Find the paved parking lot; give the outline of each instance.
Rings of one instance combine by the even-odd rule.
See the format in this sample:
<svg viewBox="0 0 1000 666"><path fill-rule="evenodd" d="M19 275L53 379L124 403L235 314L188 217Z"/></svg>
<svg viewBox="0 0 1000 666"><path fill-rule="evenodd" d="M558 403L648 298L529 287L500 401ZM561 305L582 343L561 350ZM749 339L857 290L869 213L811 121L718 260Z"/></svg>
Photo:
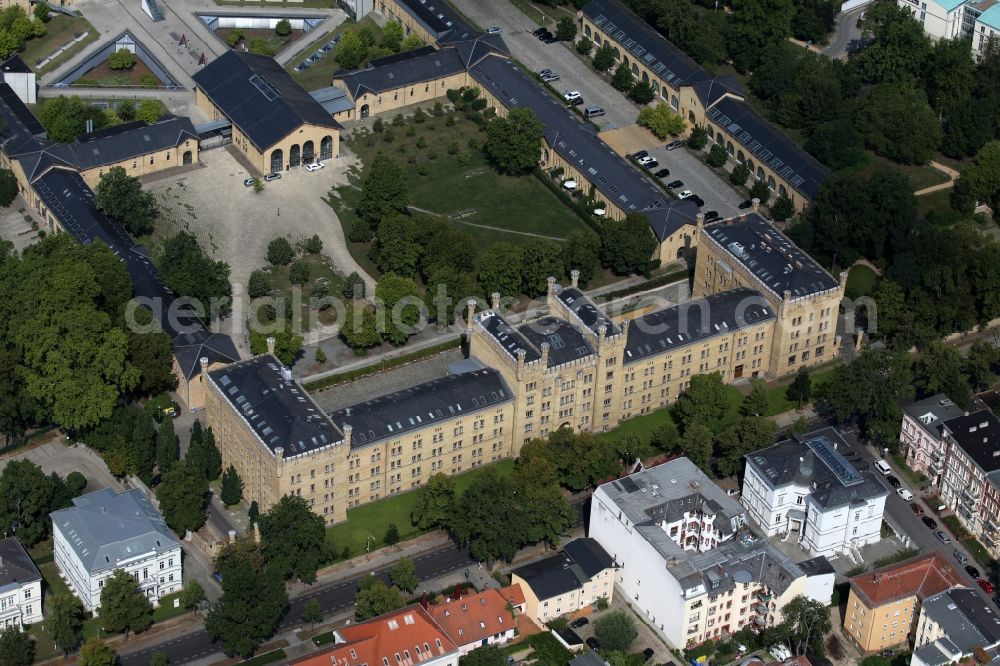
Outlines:
<svg viewBox="0 0 1000 666"><path fill-rule="evenodd" d="M64 478L73 471L80 471L88 480L86 491L90 492L104 488L111 488L118 492L124 487L112 476L107 467L97 454L82 445L68 446L55 434L51 441L31 448L18 450L9 455L0 458L0 472L10 460L27 459L39 466L47 474L54 472Z"/></svg>
<svg viewBox="0 0 1000 666"><path fill-rule="evenodd" d="M38 240L38 232L32 229L31 224L26 220L25 214L18 211L25 209L26 203L20 195L9 206L0 211L0 238L10 241L13 245L15 250L19 252Z"/></svg>
<svg viewBox="0 0 1000 666"><path fill-rule="evenodd" d="M688 189L705 200L703 211L716 210L722 218L732 217L741 213L738 206L744 199L738 192L714 173L691 151L686 148L667 151L662 142L645 148L660 164L654 171L664 168L670 169L670 176L662 180L668 183L679 178L683 183L681 190Z"/></svg>
<svg viewBox="0 0 1000 666"><path fill-rule="evenodd" d="M558 90L579 90L586 106L597 105L605 109L607 115L593 119L602 129L623 127L634 123L639 109L601 78L580 58L563 43L544 44L531 34L539 26L506 0L483 2L479 0L453 0L453 4L466 16L482 27L496 25L502 29L504 39L511 51L513 57L535 72L548 68L559 74L561 79L550 84Z"/></svg>

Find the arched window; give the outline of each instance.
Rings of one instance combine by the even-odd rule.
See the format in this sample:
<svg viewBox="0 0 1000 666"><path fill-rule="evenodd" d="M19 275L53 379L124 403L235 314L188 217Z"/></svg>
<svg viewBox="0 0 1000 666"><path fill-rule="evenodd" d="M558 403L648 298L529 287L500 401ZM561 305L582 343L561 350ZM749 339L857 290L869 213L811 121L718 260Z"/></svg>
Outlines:
<svg viewBox="0 0 1000 666"><path fill-rule="evenodd" d="M644 71L641 75L641 80L646 83L649 83L649 80L648 73Z"/></svg>
<svg viewBox="0 0 1000 666"><path fill-rule="evenodd" d="M758 167L757 174L756 176L757 180L764 180L766 176L764 171L762 167Z"/></svg>
<svg viewBox="0 0 1000 666"><path fill-rule="evenodd" d="M295 167L299 166L301 162L301 158L300 147L297 143L291 146L290 150L289 167Z"/></svg>
<svg viewBox="0 0 1000 666"><path fill-rule="evenodd" d="M620 60L621 56L619 49L616 47L614 47L613 50L614 59L617 61Z"/></svg>
<svg viewBox="0 0 1000 666"><path fill-rule="evenodd" d="M281 149L277 149L272 152L271 157L271 163L270 168L271 172L279 172L283 170L283 152Z"/></svg>
<svg viewBox="0 0 1000 666"><path fill-rule="evenodd" d="M332 136L329 135L322 138L321 142L320 155L321 160L331 159L333 156L332 145L333 147Z"/></svg>
<svg viewBox="0 0 1000 666"><path fill-rule="evenodd" d="M368 104L363 104L360 110L360 118L364 119L369 117L370 109Z"/></svg>
<svg viewBox="0 0 1000 666"><path fill-rule="evenodd" d="M591 29L589 25L585 25L584 30L585 35L589 38L591 38L592 34L592 33Z"/></svg>
<svg viewBox="0 0 1000 666"><path fill-rule="evenodd" d="M784 185L782 184L783 185L779 185L778 190L779 196L782 196L787 197L787 191Z"/></svg>
<svg viewBox="0 0 1000 666"><path fill-rule="evenodd" d="M774 178L775 177L768 177L768 188L773 191L775 190L776 186L776 182Z"/></svg>
<svg viewBox="0 0 1000 666"><path fill-rule="evenodd" d="M752 160L747 160L746 165L750 173L753 174L755 170L755 166Z"/></svg>
<svg viewBox="0 0 1000 666"><path fill-rule="evenodd" d="M724 144L724 138L721 132L717 132L716 136L715 141L717 144L722 145Z"/></svg>
<svg viewBox="0 0 1000 666"><path fill-rule="evenodd" d="M739 163L742 164L745 162L745 157L743 151L738 149L736 158Z"/></svg>
<svg viewBox="0 0 1000 666"><path fill-rule="evenodd" d="M315 160L314 148L314 144L312 140L304 142L302 149L302 158L304 163L311 163Z"/></svg>
<svg viewBox="0 0 1000 666"><path fill-rule="evenodd" d="M633 76L638 76L639 74L639 69L637 64L633 63L631 69Z"/></svg>
<svg viewBox="0 0 1000 666"><path fill-rule="evenodd" d="M595 32L594 37L594 41L596 45L600 46L602 43L602 38L600 34Z"/></svg>
<svg viewBox="0 0 1000 666"><path fill-rule="evenodd" d="M652 84L652 88L654 92L654 94L659 95L660 91L660 85L658 81L654 81Z"/></svg>

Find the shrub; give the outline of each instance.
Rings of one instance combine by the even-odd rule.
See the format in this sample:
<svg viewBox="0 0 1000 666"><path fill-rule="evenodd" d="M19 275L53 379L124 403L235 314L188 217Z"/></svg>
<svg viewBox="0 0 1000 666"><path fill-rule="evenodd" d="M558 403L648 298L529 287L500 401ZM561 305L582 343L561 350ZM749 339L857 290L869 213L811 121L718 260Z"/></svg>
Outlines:
<svg viewBox="0 0 1000 666"><path fill-rule="evenodd" d="M448 115L445 120L445 124L447 127L451 127L455 125L456 121L453 115Z"/></svg>
<svg viewBox="0 0 1000 666"><path fill-rule="evenodd" d="M348 241L362 243L371 241L373 235L373 231L371 227L365 220L359 219L354 219L351 223L347 233Z"/></svg>
<svg viewBox="0 0 1000 666"><path fill-rule="evenodd" d="M327 359L325 352L323 351L321 347L317 347L314 355L314 359L317 364L322 364L326 363Z"/></svg>
<svg viewBox="0 0 1000 666"><path fill-rule="evenodd" d="M342 292L345 298L356 298L361 299L365 297L366 286L362 277L356 272L352 272L345 280Z"/></svg>
<svg viewBox="0 0 1000 666"><path fill-rule="evenodd" d="M427 119L427 115L422 109L418 107L415 111L413 117L413 121L418 124L424 123Z"/></svg>
<svg viewBox="0 0 1000 666"><path fill-rule="evenodd" d="M159 81L156 76L148 73L145 73L140 76L139 81L140 85L147 88L154 88L159 85Z"/></svg>
<svg viewBox="0 0 1000 666"><path fill-rule="evenodd" d="M711 167L719 168L725 165L728 159L728 154L723 146L716 144L711 147L704 161Z"/></svg>
<svg viewBox="0 0 1000 666"><path fill-rule="evenodd" d="M256 298L267 295L271 289L270 278L267 272L258 270L251 273L248 283L248 296L251 298Z"/></svg>
<svg viewBox="0 0 1000 666"><path fill-rule="evenodd" d="M242 29L236 28L238 29L231 30L228 35L226 40L228 45L231 47L235 47L241 41L246 37L245 33Z"/></svg>
<svg viewBox="0 0 1000 666"><path fill-rule="evenodd" d="M583 37L577 42L576 47L577 52L582 55L587 56L590 54L593 49L594 44L589 38Z"/></svg>
<svg viewBox="0 0 1000 666"><path fill-rule="evenodd" d="M283 237L278 237L270 242L267 249L267 259L270 264L275 265L288 265L292 260L295 253L289 241Z"/></svg>
<svg viewBox="0 0 1000 666"><path fill-rule="evenodd" d="M749 168L744 164L738 164L731 172L729 177L731 184L738 186L744 186L747 180L751 175Z"/></svg>
<svg viewBox="0 0 1000 666"><path fill-rule="evenodd" d="M759 180L754 183L750 190L751 198L755 198L759 199L761 205L766 205L770 199L771 195L771 192L766 182L762 180Z"/></svg>
<svg viewBox="0 0 1000 666"><path fill-rule="evenodd" d="M310 254L318 254L322 251L323 245L322 241L316 234L305 242L305 251Z"/></svg>
<svg viewBox="0 0 1000 666"><path fill-rule="evenodd" d="M707 145L708 139L708 132L704 127L696 126L692 131L687 141L687 144L689 148L695 151L700 151Z"/></svg>
<svg viewBox="0 0 1000 666"><path fill-rule="evenodd" d="M10 205L16 197L18 193L18 187L16 178L12 171L8 169L0 169L0 205L5 207Z"/></svg>
<svg viewBox="0 0 1000 666"><path fill-rule="evenodd" d="M308 263L302 260L298 260L291 264L289 271L289 278L291 283L297 285L303 285L310 281L310 269Z"/></svg>
<svg viewBox="0 0 1000 666"><path fill-rule="evenodd" d="M785 195L780 195L771 208L772 215L776 221L782 222L788 219L794 215L795 211L794 205L790 198Z"/></svg>
<svg viewBox="0 0 1000 666"><path fill-rule="evenodd" d="M279 36L284 37L290 35L292 31L292 27L290 21L287 19L282 19L277 22L275 29L275 33Z"/></svg>
<svg viewBox="0 0 1000 666"><path fill-rule="evenodd" d="M108 60L109 67L114 70L129 70L133 68L137 60L136 56L128 49L122 48L111 54Z"/></svg>
<svg viewBox="0 0 1000 666"><path fill-rule="evenodd" d="M629 95L632 100L641 105L647 104L653 101L655 94L652 87L648 81L641 81L632 86Z"/></svg>

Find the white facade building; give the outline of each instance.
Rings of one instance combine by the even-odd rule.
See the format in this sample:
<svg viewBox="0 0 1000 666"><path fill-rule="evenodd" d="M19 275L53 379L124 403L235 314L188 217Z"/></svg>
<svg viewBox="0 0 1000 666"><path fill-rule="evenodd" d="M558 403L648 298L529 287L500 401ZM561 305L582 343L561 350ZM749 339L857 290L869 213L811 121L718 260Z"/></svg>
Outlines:
<svg viewBox="0 0 1000 666"><path fill-rule="evenodd" d="M183 586L181 545L156 510L140 489L133 489L116 495L111 489L104 489L73 499L74 507L52 512L55 562L70 588L88 610L95 612L99 609L101 592L105 581L116 569L122 569L135 576L141 589L155 606L164 595L180 590Z"/></svg>
<svg viewBox="0 0 1000 666"><path fill-rule="evenodd" d="M42 597L42 576L21 544L13 537L0 539L0 630L10 627L23 627L43 620Z"/></svg>
<svg viewBox="0 0 1000 666"><path fill-rule="evenodd" d="M920 614L914 636L914 651L910 662L910 666L942 666L962 662L968 659L981 663L973 658L980 649L993 659L989 663L996 663L1000 658L1000 620L992 604L972 589L955 587L925 599L920 607Z"/></svg>
<svg viewBox="0 0 1000 666"><path fill-rule="evenodd" d="M782 608L792 597L807 593L807 573L759 535L748 528L745 511L685 457L599 486L592 498L590 534L618 564L617 580L618 594L625 594L630 605L672 646L679 649L755 624L762 628L780 621ZM824 589L822 602L829 603L830 591ZM830 578L825 568L819 575Z"/></svg>
<svg viewBox="0 0 1000 666"><path fill-rule="evenodd" d="M859 471L836 450L847 446L835 429L826 428L796 439L786 440L766 449L748 454L741 499L751 518L768 536L780 536L786 539L795 538L802 547L813 555L833 556L880 540L881 524L888 490L872 473Z"/></svg>
<svg viewBox="0 0 1000 666"><path fill-rule="evenodd" d="M977 59L981 57L986 49L991 38L1000 35L1000 9L995 0L897 0L897 4L911 11L914 18L923 26L925 33L935 39L967 38L972 40L972 53Z"/></svg>

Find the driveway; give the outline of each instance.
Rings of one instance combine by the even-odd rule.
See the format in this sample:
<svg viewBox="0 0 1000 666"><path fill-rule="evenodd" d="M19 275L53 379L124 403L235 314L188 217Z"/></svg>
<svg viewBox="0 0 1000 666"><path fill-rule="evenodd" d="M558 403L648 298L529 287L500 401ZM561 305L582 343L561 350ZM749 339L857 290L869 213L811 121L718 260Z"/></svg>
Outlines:
<svg viewBox="0 0 1000 666"><path fill-rule="evenodd" d="M858 20L865 10L865 5L846 12L839 12L835 18L835 28L828 45L822 48L822 52L833 59L847 58L849 46L861 37L861 31L858 26Z"/></svg>
<svg viewBox="0 0 1000 666"><path fill-rule="evenodd" d="M545 68L553 69L562 78L551 85L557 89L579 90L586 106L597 105L605 109L607 115L593 119L601 129L617 128L633 124L638 114L638 108L607 83L566 45L562 43L544 44L531 34L538 26L522 12L506 0L483 2L479 0L452 0L452 4L466 16L481 26L499 26L513 57L535 72Z"/></svg>
<svg viewBox="0 0 1000 666"><path fill-rule="evenodd" d="M318 234L323 242L323 253L339 271L346 275L356 271L365 279L368 294L374 293L374 281L353 259L347 249L342 227L333 210L323 199L331 188L347 182L347 170L357 159L347 154L325 161L326 168L311 173L300 167L282 173L282 179L265 184L264 191L256 193L242 182L251 174L227 149L214 149L201 154L202 168L147 183L147 188L154 192L163 214L160 222L178 229L186 228L198 236L203 247L217 259L227 262L231 268L230 280L234 286L234 294L243 294L251 272L266 265L266 247L275 237L284 236L294 243Z"/></svg>
<svg viewBox="0 0 1000 666"><path fill-rule="evenodd" d="M86 477L88 482L86 493L109 487L118 493L125 488L112 476L102 459L95 453L81 444L68 446L60 436L54 434L53 439L43 444L26 449L21 449L0 458L0 472L10 460L27 459L39 466L47 475L53 472L64 478L74 471L78 471Z"/></svg>

